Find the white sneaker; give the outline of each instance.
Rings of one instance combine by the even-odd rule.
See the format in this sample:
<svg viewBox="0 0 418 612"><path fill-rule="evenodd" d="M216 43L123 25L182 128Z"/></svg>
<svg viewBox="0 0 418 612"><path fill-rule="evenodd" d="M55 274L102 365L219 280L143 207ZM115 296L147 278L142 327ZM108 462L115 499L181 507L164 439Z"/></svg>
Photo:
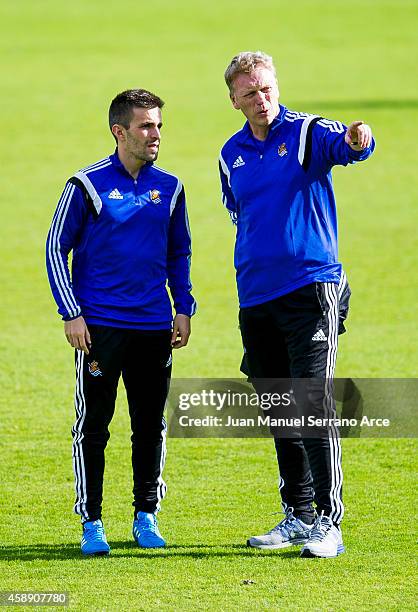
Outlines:
<svg viewBox="0 0 418 612"><path fill-rule="evenodd" d="M307 525L293 515L293 508L289 507L286 511L286 515L283 520L266 534L264 535L250 537L247 541L247 546L263 549L276 549L288 547L294 545L300 545L307 542L313 525Z"/></svg>
<svg viewBox="0 0 418 612"><path fill-rule="evenodd" d="M303 546L300 557L314 557L331 558L336 557L345 552L345 548L343 544L341 529L333 524L330 518L321 514L316 520L310 532L308 542Z"/></svg>

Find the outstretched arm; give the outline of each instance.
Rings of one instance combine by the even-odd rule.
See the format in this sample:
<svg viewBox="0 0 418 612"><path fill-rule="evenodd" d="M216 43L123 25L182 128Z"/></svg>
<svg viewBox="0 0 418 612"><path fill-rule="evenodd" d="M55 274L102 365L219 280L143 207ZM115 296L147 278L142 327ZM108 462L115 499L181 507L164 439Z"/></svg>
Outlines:
<svg viewBox="0 0 418 612"><path fill-rule="evenodd" d="M323 172L329 172L334 165L347 165L366 160L373 153L375 146L375 142L372 136L371 128L362 121L354 121L348 127L338 121L333 121L321 118L315 124L312 134L313 141L312 146L312 162L314 169L318 168Z"/></svg>

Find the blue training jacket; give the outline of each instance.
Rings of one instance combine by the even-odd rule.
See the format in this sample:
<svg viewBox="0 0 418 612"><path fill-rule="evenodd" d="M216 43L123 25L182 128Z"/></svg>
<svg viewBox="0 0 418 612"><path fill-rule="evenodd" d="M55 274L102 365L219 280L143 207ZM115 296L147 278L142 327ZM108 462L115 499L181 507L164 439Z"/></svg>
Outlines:
<svg viewBox="0 0 418 612"><path fill-rule="evenodd" d="M70 320L80 315L90 324L141 329L170 329L172 321L172 309L166 286L167 280L177 314L193 315L197 306L191 294L190 270L191 240L183 185L178 178L150 163L142 167L136 180L127 172L116 153L76 173L67 183L60 199L49 231L46 248L46 259L49 281L59 312L64 320ZM68 254L73 251L71 280L68 267Z"/></svg>
<svg viewBox="0 0 418 612"><path fill-rule="evenodd" d="M332 184L331 170L334 165L345 165L368 159L375 147L374 139L369 148L359 152L353 151L344 139L346 128L342 123L303 113L294 112L281 105L279 113L272 123L266 141L256 140L248 123L228 140L222 148L219 164L223 201L237 227L234 261L235 265L240 306L248 307L266 302L313 282L339 282L342 268L338 260L336 204Z"/></svg>

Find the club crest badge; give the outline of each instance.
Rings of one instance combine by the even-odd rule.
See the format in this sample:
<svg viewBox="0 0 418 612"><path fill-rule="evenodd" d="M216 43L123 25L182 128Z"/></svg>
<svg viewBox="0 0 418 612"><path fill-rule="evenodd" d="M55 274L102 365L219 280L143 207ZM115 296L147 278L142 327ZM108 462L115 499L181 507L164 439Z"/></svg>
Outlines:
<svg viewBox="0 0 418 612"><path fill-rule="evenodd" d="M278 155L281 157L285 156L288 153L285 142L284 144L283 142L279 147L278 150Z"/></svg>
<svg viewBox="0 0 418 612"><path fill-rule="evenodd" d="M90 374L95 377L103 375L101 369L100 371L99 365L97 361L93 361L88 364Z"/></svg>
<svg viewBox="0 0 418 612"><path fill-rule="evenodd" d="M160 193L159 191L154 189L150 191L150 196L151 200L154 204L158 204L161 203Z"/></svg>

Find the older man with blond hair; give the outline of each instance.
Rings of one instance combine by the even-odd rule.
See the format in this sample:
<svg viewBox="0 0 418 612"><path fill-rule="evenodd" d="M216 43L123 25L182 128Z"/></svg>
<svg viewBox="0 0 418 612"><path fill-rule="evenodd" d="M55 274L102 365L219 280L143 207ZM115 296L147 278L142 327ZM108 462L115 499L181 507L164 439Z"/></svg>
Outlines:
<svg viewBox="0 0 418 612"><path fill-rule="evenodd" d="M331 170L334 165L346 165L367 159L375 147L370 127L361 121L354 121L349 126L314 115L292 111L280 104L276 71L271 57L260 51L240 53L232 59L224 75L233 107L243 113L247 120L243 128L231 137L222 148L219 162L223 201L237 229L235 249L235 266L240 307L239 320L245 355L246 370L257 389L257 379L306 379L322 381L323 393L321 403L327 415L333 413L332 383L337 355L338 334L343 332L350 293L345 274L338 259L336 205L332 183ZM249 538L248 546L278 549L294 545L302 545L301 557L335 557L344 551L340 524L343 516L341 450L338 431L331 426L324 437L274 437L280 473L280 491L285 518L266 534Z"/></svg>

